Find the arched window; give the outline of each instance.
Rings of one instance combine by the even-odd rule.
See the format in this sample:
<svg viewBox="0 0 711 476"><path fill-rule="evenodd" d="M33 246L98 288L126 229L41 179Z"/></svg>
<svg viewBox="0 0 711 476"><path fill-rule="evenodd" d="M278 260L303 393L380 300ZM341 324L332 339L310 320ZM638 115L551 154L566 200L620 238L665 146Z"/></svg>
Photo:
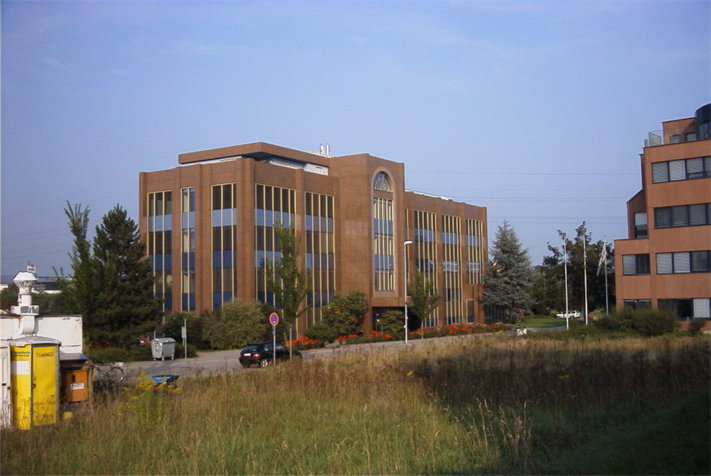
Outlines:
<svg viewBox="0 0 711 476"><path fill-rule="evenodd" d="M390 182L388 177L385 172L379 172L376 176L374 181L373 188L380 191L391 192Z"/></svg>

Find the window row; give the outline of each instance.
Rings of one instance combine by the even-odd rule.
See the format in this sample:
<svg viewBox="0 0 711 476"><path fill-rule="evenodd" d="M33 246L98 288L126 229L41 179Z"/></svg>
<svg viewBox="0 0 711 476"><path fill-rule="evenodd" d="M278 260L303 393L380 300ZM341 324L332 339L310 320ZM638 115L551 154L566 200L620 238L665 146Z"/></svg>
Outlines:
<svg viewBox="0 0 711 476"><path fill-rule="evenodd" d="M711 251L706 250L702 251L665 253L656 253L656 270L657 274L675 274L698 273L706 273L711 272ZM623 269L623 275L629 276L634 275L650 275L650 258L649 254L637 254L635 255L623 255L622 259Z"/></svg>
<svg viewBox="0 0 711 476"><path fill-rule="evenodd" d="M652 163L652 183L661 183L711 177L711 156L702 157L661 162Z"/></svg>
<svg viewBox="0 0 711 476"><path fill-rule="evenodd" d="M697 204L667 207L654 208L655 222L655 228L681 227L707 225L711 224L711 203Z"/></svg>
<svg viewBox="0 0 711 476"><path fill-rule="evenodd" d="M656 304L660 310L668 310L674 312L679 319L698 318L711 318L711 299L707 298L695 298L693 299L659 299ZM651 299L637 299L633 300L625 300L623 305L637 309L647 309L651 308Z"/></svg>

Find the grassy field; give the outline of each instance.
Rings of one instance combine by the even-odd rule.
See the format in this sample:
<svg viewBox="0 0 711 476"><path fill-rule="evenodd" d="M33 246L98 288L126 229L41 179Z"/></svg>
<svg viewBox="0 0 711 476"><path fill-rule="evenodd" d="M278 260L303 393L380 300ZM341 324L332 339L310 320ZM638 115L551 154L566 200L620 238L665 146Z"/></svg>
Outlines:
<svg viewBox="0 0 711 476"><path fill-rule="evenodd" d="M490 335L461 337L446 346L434 340L402 350L307 361L239 374L180 381L180 388L154 392L150 383L142 383L95 403L92 408L60 424L23 431L1 431L0 462L1 474L538 474L710 474L709 398L711 350L709 338L677 338L553 341Z"/></svg>

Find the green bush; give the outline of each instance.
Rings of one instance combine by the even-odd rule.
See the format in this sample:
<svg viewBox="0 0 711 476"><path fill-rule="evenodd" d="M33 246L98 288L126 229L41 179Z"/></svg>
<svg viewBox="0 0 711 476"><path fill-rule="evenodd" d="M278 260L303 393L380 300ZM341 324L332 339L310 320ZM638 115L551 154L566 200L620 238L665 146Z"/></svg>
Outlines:
<svg viewBox="0 0 711 476"><path fill-rule="evenodd" d="M701 331L708 321L707 319L694 319L690 322L689 323L688 328L688 332L692 335L696 335L701 332Z"/></svg>
<svg viewBox="0 0 711 476"><path fill-rule="evenodd" d="M649 337L672 333L678 329L678 323L674 314L670 311L647 308L639 309L633 309L627 306L615 315L603 316L593 321L596 326L601 329L618 332L634 333Z"/></svg>
<svg viewBox="0 0 711 476"><path fill-rule="evenodd" d="M308 328L304 333L306 337L317 341L323 344L336 341L339 336L338 330L334 327L325 322L321 321Z"/></svg>
<svg viewBox="0 0 711 476"><path fill-rule="evenodd" d="M262 312L261 305L257 301L248 302L236 299L226 304L223 308L213 311L204 325L203 336L210 344L210 349L224 350L240 348L249 343L267 341L271 335L269 322Z"/></svg>
<svg viewBox="0 0 711 476"><path fill-rule="evenodd" d="M182 311L173 313L167 318L165 323L161 327L162 336L174 338L177 341L182 341L182 327L187 324L187 338L188 344L204 350L210 349L210 343L203 338L205 324L208 320L210 316L209 312L198 314L194 312Z"/></svg>
<svg viewBox="0 0 711 476"><path fill-rule="evenodd" d="M384 334L390 334L394 337L400 338L404 336L404 313L398 310L390 310L385 312L384 312L380 320L380 326Z"/></svg>

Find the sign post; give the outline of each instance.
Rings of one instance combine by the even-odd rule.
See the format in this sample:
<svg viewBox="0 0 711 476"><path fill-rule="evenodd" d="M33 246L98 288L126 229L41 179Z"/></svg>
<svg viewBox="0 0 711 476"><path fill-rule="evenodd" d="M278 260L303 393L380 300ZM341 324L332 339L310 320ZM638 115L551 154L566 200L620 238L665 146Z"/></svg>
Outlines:
<svg viewBox="0 0 711 476"><path fill-rule="evenodd" d="M270 324L272 325L273 343L273 364L276 365L276 327L279 321L279 317L277 313L272 313L269 317Z"/></svg>

